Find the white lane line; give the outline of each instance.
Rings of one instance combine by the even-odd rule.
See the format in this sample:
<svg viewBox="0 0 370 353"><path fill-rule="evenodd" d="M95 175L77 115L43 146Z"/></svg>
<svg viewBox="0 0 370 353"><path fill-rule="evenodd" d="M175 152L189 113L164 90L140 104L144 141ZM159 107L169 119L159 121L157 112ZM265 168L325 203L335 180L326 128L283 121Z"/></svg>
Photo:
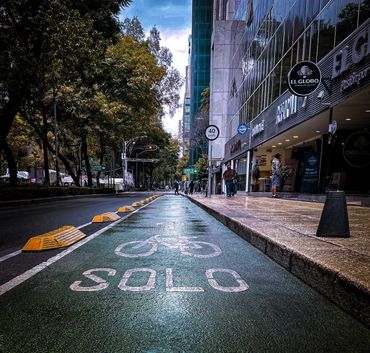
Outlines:
<svg viewBox="0 0 370 353"><path fill-rule="evenodd" d="M121 222L150 204L156 200L154 200L149 203L133 211L127 215L96 232L74 244L67 249L58 254L57 255L38 265L0 286L0 296L24 282L51 265L80 247L101 234L112 227Z"/></svg>
<svg viewBox="0 0 370 353"><path fill-rule="evenodd" d="M22 252L21 250L17 250L17 251L10 253L2 257L0 257L0 262L2 262L10 258L18 255Z"/></svg>

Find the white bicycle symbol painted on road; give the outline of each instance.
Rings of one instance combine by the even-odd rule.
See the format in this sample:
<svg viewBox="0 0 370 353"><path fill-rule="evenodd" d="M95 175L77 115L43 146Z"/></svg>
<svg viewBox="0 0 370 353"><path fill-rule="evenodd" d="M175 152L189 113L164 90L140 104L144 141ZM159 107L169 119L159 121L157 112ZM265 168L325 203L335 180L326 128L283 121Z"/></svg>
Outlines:
<svg viewBox="0 0 370 353"><path fill-rule="evenodd" d="M179 250L182 255L189 256L196 258L209 258L219 256L222 252L220 248L216 245L208 242L193 240L198 238L194 236L166 237L159 235L155 235L145 240L133 241L121 244L115 249L115 254L122 257L133 258L149 256L157 252L159 244L171 249ZM134 253L128 252L124 252L127 251L134 250ZM147 249L149 245L149 249Z"/></svg>

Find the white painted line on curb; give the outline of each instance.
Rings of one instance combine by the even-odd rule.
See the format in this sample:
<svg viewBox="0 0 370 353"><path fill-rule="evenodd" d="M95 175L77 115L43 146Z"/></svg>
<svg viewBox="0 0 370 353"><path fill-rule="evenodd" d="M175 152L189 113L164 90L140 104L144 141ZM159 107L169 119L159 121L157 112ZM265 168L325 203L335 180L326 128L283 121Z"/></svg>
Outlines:
<svg viewBox="0 0 370 353"><path fill-rule="evenodd" d="M10 253L2 257L0 257L0 262L2 262L8 259L18 255L23 252L21 250L17 250L17 251Z"/></svg>
<svg viewBox="0 0 370 353"><path fill-rule="evenodd" d="M154 200L149 203L139 208L118 220L114 222L76 243L60 253L44 262L38 265L0 286L0 296L24 282L51 265L80 247L98 236L103 233L117 224L121 222L150 204L156 200Z"/></svg>

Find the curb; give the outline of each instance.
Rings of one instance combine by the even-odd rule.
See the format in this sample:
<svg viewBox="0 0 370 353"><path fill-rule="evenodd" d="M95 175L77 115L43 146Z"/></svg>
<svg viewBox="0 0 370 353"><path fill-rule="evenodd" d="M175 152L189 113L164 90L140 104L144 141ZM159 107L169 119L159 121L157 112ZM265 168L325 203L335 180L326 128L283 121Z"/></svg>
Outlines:
<svg viewBox="0 0 370 353"><path fill-rule="evenodd" d="M243 224L188 196L184 195L191 201L215 218L245 240L304 282L316 290L366 326L370 329L370 292L358 283L354 281L331 268L326 267L301 253L292 250L274 241L267 236L259 232L254 230Z"/></svg>

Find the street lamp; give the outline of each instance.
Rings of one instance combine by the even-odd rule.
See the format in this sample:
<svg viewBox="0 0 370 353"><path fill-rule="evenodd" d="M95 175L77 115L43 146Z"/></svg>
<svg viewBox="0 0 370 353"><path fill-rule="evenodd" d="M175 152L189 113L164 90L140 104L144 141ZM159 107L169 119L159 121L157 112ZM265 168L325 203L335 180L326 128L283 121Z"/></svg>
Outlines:
<svg viewBox="0 0 370 353"><path fill-rule="evenodd" d="M150 144L145 146L144 145L144 150L137 153L136 154L136 162L135 160L136 166L136 173L135 177L136 181L137 181L138 181L138 163L137 159L140 155L141 154L148 152L153 152L157 150L158 148L158 146L154 144ZM143 175L144 173L144 160L143 162ZM137 184L139 183L136 182L135 184L136 188L138 186ZM145 180L144 181L145 183Z"/></svg>
<svg viewBox="0 0 370 353"><path fill-rule="evenodd" d="M131 144L135 144L135 141L141 138L147 137L146 133L142 135L138 136L131 139L127 141L123 141L123 145L122 146L123 150L122 157L122 166L123 182L125 182L127 173L128 166L127 155L127 150Z"/></svg>

